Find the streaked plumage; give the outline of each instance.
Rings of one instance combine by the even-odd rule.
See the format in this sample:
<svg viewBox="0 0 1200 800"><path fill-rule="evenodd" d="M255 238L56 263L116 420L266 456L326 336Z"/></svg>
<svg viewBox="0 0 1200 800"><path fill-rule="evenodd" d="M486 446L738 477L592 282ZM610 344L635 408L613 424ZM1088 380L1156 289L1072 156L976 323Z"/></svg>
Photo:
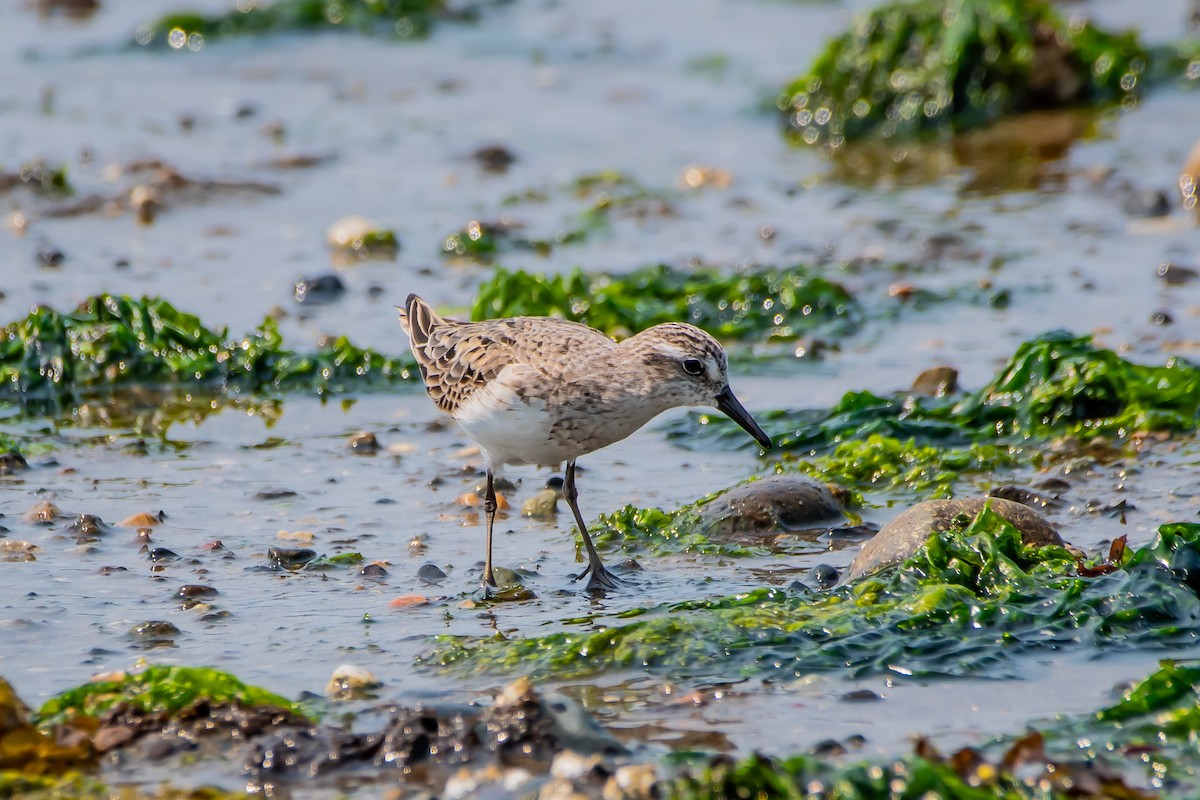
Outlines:
<svg viewBox="0 0 1200 800"><path fill-rule="evenodd" d="M726 355L718 342L699 328L678 322L658 325L618 343L590 327L557 318L519 317L472 322L443 319L416 295L410 295L400 317L430 396L440 409L453 417L480 446L487 465L489 494L495 471L506 464L567 465L564 491L589 552L589 588L611 587L616 581L600 562L579 514L574 491L575 459L627 437L663 411L683 405L717 405L767 448L771 443L728 390ZM484 583L491 586L491 530L494 511L494 496L488 516L488 543Z"/></svg>

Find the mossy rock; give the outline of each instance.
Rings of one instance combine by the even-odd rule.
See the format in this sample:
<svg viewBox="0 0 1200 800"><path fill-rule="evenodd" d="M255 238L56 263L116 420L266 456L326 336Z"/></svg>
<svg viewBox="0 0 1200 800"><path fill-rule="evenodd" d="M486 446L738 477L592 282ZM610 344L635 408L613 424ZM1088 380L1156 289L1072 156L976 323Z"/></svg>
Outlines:
<svg viewBox="0 0 1200 800"><path fill-rule="evenodd" d="M792 137L800 143L838 146L868 136L908 138L927 132L951 133L980 126L1007 115L1037 109L1115 103L1138 94L1150 57L1134 33L1112 34L1088 23L1070 24L1045 0L919 0L889 3L856 18L847 32L829 42L806 74L793 81L781 93L778 103Z"/></svg>
<svg viewBox="0 0 1200 800"><path fill-rule="evenodd" d="M816 528L823 530L844 519L842 509L827 485L805 476L792 474L771 476L732 488L703 507L700 526L708 538L725 541L761 543L762 535L783 532L793 532Z"/></svg>
<svg viewBox="0 0 1200 800"><path fill-rule="evenodd" d="M875 536L865 543L847 570L846 579L852 581L893 565L902 563L917 551L931 535L962 527L962 518L976 519L986 505L1019 531L1024 544L1039 547L1050 545L1062 546L1064 543L1054 526L1032 508L1017 502L996 498L974 497L973 498L932 500L917 504L883 526Z"/></svg>

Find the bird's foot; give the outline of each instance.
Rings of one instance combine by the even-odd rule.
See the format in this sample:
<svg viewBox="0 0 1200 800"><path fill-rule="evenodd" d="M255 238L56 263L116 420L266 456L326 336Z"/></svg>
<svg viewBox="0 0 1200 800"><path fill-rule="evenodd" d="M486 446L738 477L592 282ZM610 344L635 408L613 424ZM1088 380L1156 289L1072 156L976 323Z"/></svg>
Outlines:
<svg viewBox="0 0 1200 800"><path fill-rule="evenodd" d="M603 566L603 564L597 561L588 565L584 570L572 579L576 581L588 577L586 587L587 591L595 591L612 590L618 588L622 582L616 575Z"/></svg>

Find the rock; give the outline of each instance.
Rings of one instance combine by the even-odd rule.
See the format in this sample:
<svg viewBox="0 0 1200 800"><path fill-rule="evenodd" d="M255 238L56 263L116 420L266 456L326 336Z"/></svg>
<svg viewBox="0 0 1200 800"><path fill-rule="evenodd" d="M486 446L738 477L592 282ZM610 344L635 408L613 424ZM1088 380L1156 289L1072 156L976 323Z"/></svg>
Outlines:
<svg viewBox="0 0 1200 800"><path fill-rule="evenodd" d="M354 454L369 455L376 454L380 449L380 444L374 433L366 431L355 434L349 441L348 446Z"/></svg>
<svg viewBox="0 0 1200 800"><path fill-rule="evenodd" d="M321 304L334 302L346 293L346 286L338 275L327 274L310 278L301 278L296 281L294 287L294 300L300 304Z"/></svg>
<svg viewBox="0 0 1200 800"><path fill-rule="evenodd" d="M1151 218L1167 216L1171 211L1171 205L1170 200L1164 191L1149 189L1136 190L1132 189L1127 192L1122 204L1122 210L1128 216L1139 218Z"/></svg>
<svg viewBox="0 0 1200 800"><path fill-rule="evenodd" d="M65 261L65 255L62 250L51 246L43 246L38 249L36 253L36 260L39 265L45 267L59 267Z"/></svg>
<svg viewBox="0 0 1200 800"><path fill-rule="evenodd" d="M370 697L374 689L382 685L380 681L370 671L358 666L349 664L342 664L335 669L325 689L326 695L335 700L342 701Z"/></svg>
<svg viewBox="0 0 1200 800"><path fill-rule="evenodd" d="M158 620L152 620L139 623L129 629L128 636L143 647L169 646L174 644L174 639L181 634L180 629L171 622Z"/></svg>
<svg viewBox="0 0 1200 800"><path fill-rule="evenodd" d="M925 542L931 533L950 529L956 517L962 514L977 516L987 502L992 509L1020 531L1025 543L1038 546L1065 544L1056 530L1044 517L1030 507L1010 500L977 497L972 498L927 501L912 507L885 525L874 538L865 543L846 571L846 580L852 581L889 566L900 563Z"/></svg>
<svg viewBox="0 0 1200 800"><path fill-rule="evenodd" d="M521 509L522 516L535 519L554 519L558 511L557 503L561 492L548 488L539 491L523 503Z"/></svg>
<svg viewBox="0 0 1200 800"><path fill-rule="evenodd" d="M317 553L313 550L305 548L296 549L288 548L270 548L267 553L268 560L272 568L291 570L298 570L310 561L317 557Z"/></svg>
<svg viewBox="0 0 1200 800"><path fill-rule="evenodd" d="M1156 273L1160 281L1167 286L1174 286L1189 283L1200 276L1200 271L1193 268L1179 265L1164 260L1158 267Z"/></svg>
<svg viewBox="0 0 1200 800"><path fill-rule="evenodd" d="M960 389L957 382L958 374L957 369L947 366L939 366L927 369L921 372L913 382L910 391L914 394L932 397L942 397L956 392Z"/></svg>
<svg viewBox="0 0 1200 800"><path fill-rule="evenodd" d="M809 570L806 577L817 588L822 590L831 588L837 583L839 576L837 569L830 565L822 563L815 566Z"/></svg>
<svg viewBox="0 0 1200 800"><path fill-rule="evenodd" d="M121 527L144 528L148 528L156 526L162 523L166 516L161 511L156 514L152 513L144 512L130 516L118 524Z"/></svg>
<svg viewBox="0 0 1200 800"><path fill-rule="evenodd" d="M472 153L472 157L480 166L483 171L500 174L506 172L509 166L518 160L516 156L506 147L502 145L487 145L479 148Z"/></svg>
<svg viewBox="0 0 1200 800"><path fill-rule="evenodd" d="M431 563L426 563L419 568L417 574L418 579L426 583L437 583L445 579L447 575L442 569L435 564Z"/></svg>
<svg viewBox="0 0 1200 800"><path fill-rule="evenodd" d="M45 524L50 523L62 516L62 512L54 503L47 501L43 501L34 505L26 515L25 519L30 522L41 523Z"/></svg>
<svg viewBox="0 0 1200 800"><path fill-rule="evenodd" d="M4 475L8 475L27 470L29 468L26 459L18 452L13 449L3 454L0 454L0 476Z"/></svg>
<svg viewBox="0 0 1200 800"><path fill-rule="evenodd" d="M219 594L218 590L211 586L195 584L188 584L180 587L175 594L182 599L189 599L215 596Z"/></svg>
<svg viewBox="0 0 1200 800"><path fill-rule="evenodd" d="M87 514L81 514L65 527L67 531L75 534L78 542L94 541L103 535L109 533L108 528L98 516Z"/></svg>
<svg viewBox="0 0 1200 800"><path fill-rule="evenodd" d="M750 538L783 531L792 532L817 527L824 529L829 522L839 520L843 517L841 506L826 485L806 476L796 475L775 475L735 487L726 492L704 506L701 511L701 528L708 537L723 537L736 540L748 534Z"/></svg>

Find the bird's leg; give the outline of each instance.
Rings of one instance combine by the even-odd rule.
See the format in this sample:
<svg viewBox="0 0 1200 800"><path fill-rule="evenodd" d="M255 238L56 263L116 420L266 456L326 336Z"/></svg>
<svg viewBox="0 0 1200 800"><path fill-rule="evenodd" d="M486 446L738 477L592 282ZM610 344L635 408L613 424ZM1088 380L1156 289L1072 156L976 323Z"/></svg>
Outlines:
<svg viewBox="0 0 1200 800"><path fill-rule="evenodd" d="M492 470L489 466L486 473L486 484L484 500L484 506L486 525L485 563L481 586L484 597L489 597L497 587L493 573L492 556L492 546L494 521L498 506L494 486L494 478Z"/></svg>
<svg viewBox="0 0 1200 800"><path fill-rule="evenodd" d="M616 588L620 582L616 576L604 567L600 556L593 543L587 530L577 503L578 493L575 482L575 459L567 461L563 488L564 496L572 512L584 542L588 557L588 566L573 579L578 580L590 574L586 589L592 590Z"/></svg>

